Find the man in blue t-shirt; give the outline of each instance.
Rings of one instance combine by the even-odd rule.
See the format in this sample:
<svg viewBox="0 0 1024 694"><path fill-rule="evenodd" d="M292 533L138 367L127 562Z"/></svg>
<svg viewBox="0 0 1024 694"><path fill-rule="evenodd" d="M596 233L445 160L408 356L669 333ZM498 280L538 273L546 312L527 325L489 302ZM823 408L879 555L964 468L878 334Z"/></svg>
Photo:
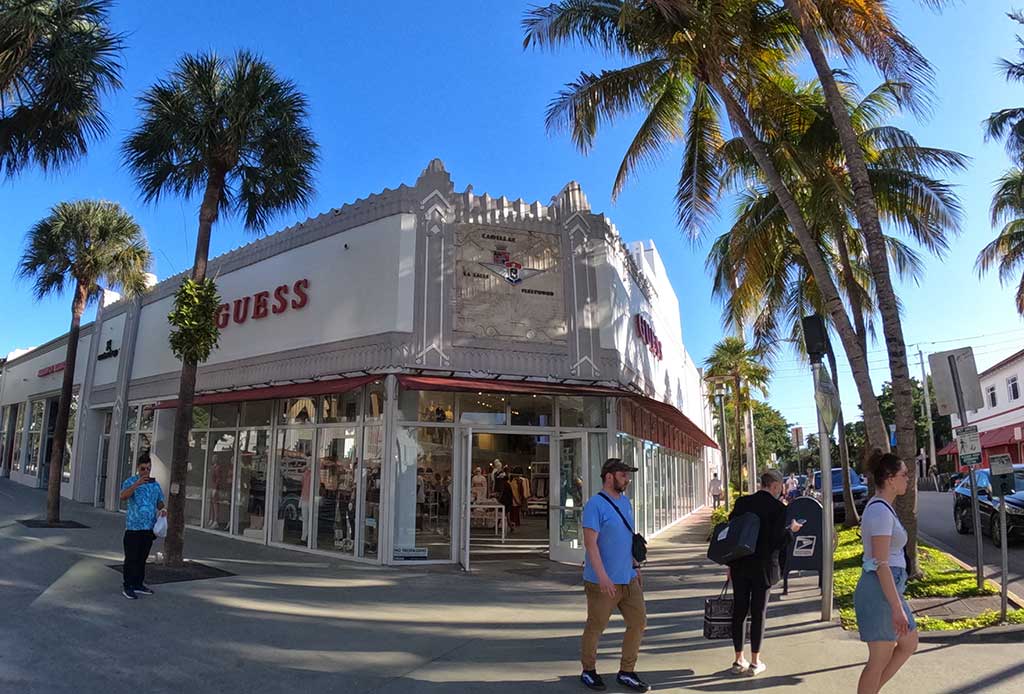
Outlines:
<svg viewBox="0 0 1024 694"><path fill-rule="evenodd" d="M124 481L120 488L120 500L127 501L126 526L123 542L124 549L123 584L122 594L129 599L137 599L138 594L153 595L153 591L144 584L146 561L149 555L155 536L153 529L158 517L166 515L163 493L157 480L149 476L152 469L150 456L144 453L137 461L137 474Z"/></svg>
<svg viewBox="0 0 1024 694"><path fill-rule="evenodd" d="M583 532L586 552L583 577L587 601L588 616L581 643L582 681L591 690L605 690L605 684L596 670L598 645L613 610L618 608L626 625L617 682L635 691L646 692L652 689L636 675L635 667L646 622L646 614L639 566L632 554L634 526L632 505L625 493L635 469L617 458L609 458L601 469L602 491L587 502L583 510Z"/></svg>

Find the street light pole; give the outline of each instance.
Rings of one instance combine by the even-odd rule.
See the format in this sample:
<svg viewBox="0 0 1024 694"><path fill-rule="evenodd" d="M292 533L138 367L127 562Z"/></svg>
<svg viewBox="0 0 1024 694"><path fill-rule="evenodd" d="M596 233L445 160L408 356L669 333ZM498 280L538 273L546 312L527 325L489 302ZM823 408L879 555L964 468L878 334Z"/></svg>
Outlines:
<svg viewBox="0 0 1024 694"><path fill-rule="evenodd" d="M719 406L720 418L720 424L722 432L722 455L721 470L726 512L729 510L731 497L728 458L728 440L724 406L724 393L725 389L723 383L715 383L715 392Z"/></svg>

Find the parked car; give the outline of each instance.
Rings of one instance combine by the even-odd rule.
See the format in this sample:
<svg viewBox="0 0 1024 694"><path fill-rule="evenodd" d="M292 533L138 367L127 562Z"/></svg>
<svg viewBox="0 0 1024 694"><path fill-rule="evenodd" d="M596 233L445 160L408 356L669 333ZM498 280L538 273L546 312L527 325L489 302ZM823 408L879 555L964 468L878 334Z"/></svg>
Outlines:
<svg viewBox="0 0 1024 694"><path fill-rule="evenodd" d="M999 498L993 495L990 471L986 469L976 470L980 520L982 532L989 534L996 547L1001 546L999 514ZM1014 485L1016 492L1005 497L1007 514L1007 535L1008 541L1024 539L1024 465L1015 465L1014 470ZM973 532L973 516L971 508L971 493L970 478L967 474L954 489L953 521L956 531L961 534L969 534Z"/></svg>
<svg viewBox="0 0 1024 694"><path fill-rule="evenodd" d="M843 485L842 468L832 468L832 482L833 520L838 521L845 520L845 506L843 496ZM858 513L863 511L868 499L868 487L863 482L861 476L851 469L850 473L850 484L855 506ZM817 470L814 474L814 487L820 499L821 483L821 472Z"/></svg>

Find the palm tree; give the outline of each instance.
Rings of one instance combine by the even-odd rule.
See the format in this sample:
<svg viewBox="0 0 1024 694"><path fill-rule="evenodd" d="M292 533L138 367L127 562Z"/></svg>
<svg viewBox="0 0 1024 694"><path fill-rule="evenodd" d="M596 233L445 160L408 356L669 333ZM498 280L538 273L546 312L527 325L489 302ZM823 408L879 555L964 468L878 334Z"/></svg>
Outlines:
<svg viewBox="0 0 1024 694"><path fill-rule="evenodd" d="M581 152L592 149L599 125L638 111L643 114L642 124L624 156L612 192L618 192L640 167L661 155L678 140L683 140L683 161L676 198L680 226L698 236L715 210L721 167L715 156L722 138L721 121L723 109L773 191L812 272L849 359L864 412L866 429L872 442L887 447L887 438L866 360L827 261L819 249L798 204L759 134L765 124L750 104L765 82L788 71L788 62L800 40L790 15L767 0L565 0L529 11L524 21L525 46L551 47L579 42L628 61L628 66L595 74L584 73L555 98L548 110L547 123L550 130L568 129Z"/></svg>
<svg viewBox="0 0 1024 694"><path fill-rule="evenodd" d="M230 62L210 53L183 57L169 77L147 90L141 97L142 122L123 145L124 158L146 201L158 201L162 195L174 194L189 198L202 192L194 265L189 279L198 292L214 291L206 276L211 230L221 213L242 214L247 230L262 231L276 213L304 208L314 195L313 181L319 150L308 124L307 100L292 81L279 77L272 66L255 55L240 50ZM197 367L201 355L186 354L182 366L174 428L168 532L166 543L168 564L181 563L184 538L184 494ZM213 313L202 316L201 328L216 338Z"/></svg>
<svg viewBox="0 0 1024 694"><path fill-rule="evenodd" d="M749 348L742 337L726 337L715 345L710 356L705 361L705 374L708 379L714 380L719 379L729 383L731 391L731 398L735 417L737 453L736 460L742 471L743 435L744 413L751 403L750 388L757 388L763 395L767 395L767 385L771 374L769 369L763 364L760 353ZM756 483L755 474L751 474L748 481L752 490ZM753 471L757 461L747 460Z"/></svg>
<svg viewBox="0 0 1024 694"><path fill-rule="evenodd" d="M713 291L725 301L725 318L728 325L752 324L755 347L771 353L782 340L802 347L800 318L810 312L821 312L822 300L807 265L770 190L756 180L760 172L739 143L726 142L721 151L727 167L724 179L737 187L742 182L736 224L716 241L707 261L714 278ZM851 224L853 200L843 153L819 86L780 84L780 92L787 92L786 106L799 110L799 117L772 119L790 126L765 135L773 158L786 164L785 174L824 252L840 270L838 283L853 311L854 326L865 352L873 323L875 287L859 232ZM886 82L859 100L851 87L843 90L869 170L877 205L888 225L935 255L943 256L949 236L959 233L962 211L957 197L939 175L964 168L967 159L955 152L921 146L910 133L885 123L887 118L897 112L903 87ZM887 252L894 271L904 279L918 280L923 266L915 250L896 237L886 236ZM848 524L857 521L847 477L844 486ZM849 460L841 421L839 440L842 467L848 470Z"/></svg>
<svg viewBox="0 0 1024 694"><path fill-rule="evenodd" d="M33 163L44 170L60 169L85 155L89 142L105 135L109 124L101 108L102 96L121 87L119 57L123 38L112 31L108 23L110 0L0 0L0 174L12 176Z"/></svg>
<svg viewBox="0 0 1024 694"><path fill-rule="evenodd" d="M27 247L18 266L19 277L34 282L34 293L37 300L72 289L71 324L68 334L61 392L48 471L47 520L50 525L60 522L60 487L71 403L81 318L86 306L98 297L103 283L129 297L145 291L145 275L151 264L151 256L141 229L134 219L116 203L84 200L61 203L52 208L49 215L35 224L28 232Z"/></svg>
<svg viewBox="0 0 1024 694"><path fill-rule="evenodd" d="M932 75L932 67L909 39L900 32L891 15L886 0L784 0L784 4L795 20L802 40L824 90L825 98L844 151L854 199L854 211L865 245L876 292L893 389L898 457L909 462L916 454L916 428L913 405L913 390L900 314L900 306L892 282L885 239L867 164L834 71L828 61L823 41L830 43L847 59L861 58L878 69L887 79L907 85L906 106L921 111L927 108L927 94ZM897 499L896 509L912 537L916 534L916 491ZM924 4L940 8L948 0L924 0ZM909 574L916 574L916 565L911 565Z"/></svg>
<svg viewBox="0 0 1024 694"><path fill-rule="evenodd" d="M1008 153L1016 164L998 179L991 206L991 218L993 227L1002 226L996 238L982 249L976 261L976 269L981 275L998 266L1001 285L1012 282L1019 268L1024 262L1024 167L1024 107L1012 107L995 112L985 122L987 140L1003 140ZM1004 59L1000 61L1000 69L1007 81L1014 82L1024 81L1024 39L1018 37L1020 63ZM1019 280L1016 295L1017 311L1024 316L1024 275ZM1007 15L1015 21L1024 25L1024 13L1018 12Z"/></svg>

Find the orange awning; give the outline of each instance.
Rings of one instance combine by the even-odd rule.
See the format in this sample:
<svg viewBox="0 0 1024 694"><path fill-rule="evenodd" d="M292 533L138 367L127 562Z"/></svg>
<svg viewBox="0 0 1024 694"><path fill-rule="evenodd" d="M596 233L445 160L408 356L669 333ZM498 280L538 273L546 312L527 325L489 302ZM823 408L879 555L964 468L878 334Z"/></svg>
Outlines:
<svg viewBox="0 0 1024 694"><path fill-rule="evenodd" d="M223 404L247 401L344 393L355 389L375 380L380 380L381 376L368 375L364 376L316 381L305 383L298 383L221 392L196 394L193 405ZM157 402L156 409L177 408L178 399Z"/></svg>

